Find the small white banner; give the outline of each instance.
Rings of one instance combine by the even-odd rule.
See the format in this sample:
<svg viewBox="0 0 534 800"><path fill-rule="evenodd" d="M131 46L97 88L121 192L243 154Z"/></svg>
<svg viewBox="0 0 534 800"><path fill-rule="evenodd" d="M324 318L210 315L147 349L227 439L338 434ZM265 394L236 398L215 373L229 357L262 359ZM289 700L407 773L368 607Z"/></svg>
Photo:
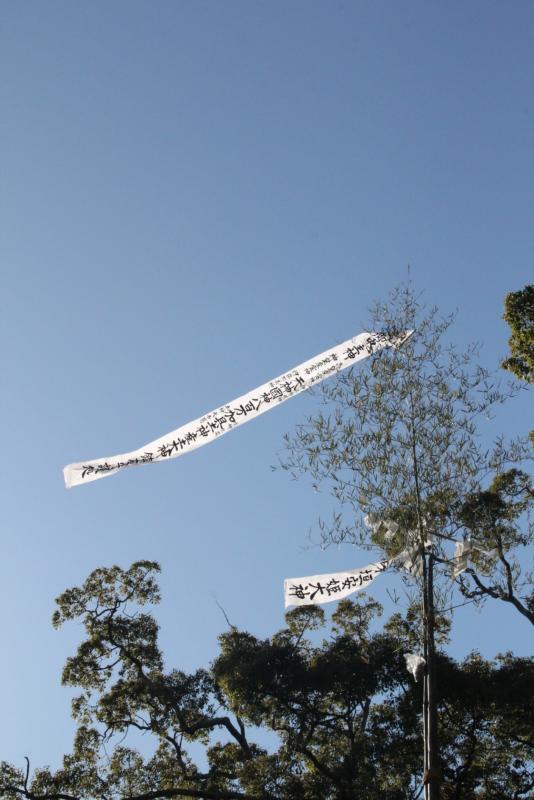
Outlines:
<svg viewBox="0 0 534 800"><path fill-rule="evenodd" d="M455 547L453 559L453 573L452 571L453 578L457 578L462 572L466 570L468 566L468 560L472 550L471 541L459 541L455 543Z"/></svg>
<svg viewBox="0 0 534 800"><path fill-rule="evenodd" d="M406 666L407 670L411 673L416 681L417 682L419 681L424 671L424 667L426 663L425 659L421 656L417 654L406 653L404 656L406 662Z"/></svg>
<svg viewBox="0 0 534 800"><path fill-rule="evenodd" d="M257 417L279 404L388 345L399 346L411 335L412 331L393 337L386 334L365 332L301 364L293 369L244 395L132 452L68 465L63 470L66 488L100 479L128 467L175 458L206 444L237 426Z"/></svg>
<svg viewBox="0 0 534 800"><path fill-rule="evenodd" d="M357 591L365 588L382 572L386 570L390 564L390 560L384 560L362 568L341 572L288 579L284 581L285 607L325 603L342 599Z"/></svg>

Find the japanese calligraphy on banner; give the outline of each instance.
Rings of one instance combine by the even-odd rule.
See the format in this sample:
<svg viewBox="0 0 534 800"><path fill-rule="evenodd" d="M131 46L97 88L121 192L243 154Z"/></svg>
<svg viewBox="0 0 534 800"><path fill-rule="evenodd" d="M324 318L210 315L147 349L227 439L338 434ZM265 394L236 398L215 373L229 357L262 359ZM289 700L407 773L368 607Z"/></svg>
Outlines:
<svg viewBox="0 0 534 800"><path fill-rule="evenodd" d="M66 488L100 479L128 467L175 458L206 444L237 426L257 417L279 404L388 345L399 346L411 335L412 331L396 336L390 336L386 334L365 332L307 361L278 377L238 398L134 451L110 457L70 464L63 469Z"/></svg>
<svg viewBox="0 0 534 800"><path fill-rule="evenodd" d="M390 561L384 560L365 567L344 572L332 573L284 580L284 587L285 607L314 604L320 604L342 599L353 593L366 587L382 572L390 565Z"/></svg>

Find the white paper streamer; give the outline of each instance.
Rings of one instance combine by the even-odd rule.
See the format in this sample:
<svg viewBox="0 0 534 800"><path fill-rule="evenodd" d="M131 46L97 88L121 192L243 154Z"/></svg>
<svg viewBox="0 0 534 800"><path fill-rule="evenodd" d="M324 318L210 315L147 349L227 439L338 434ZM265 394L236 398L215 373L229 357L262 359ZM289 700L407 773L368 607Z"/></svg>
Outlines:
<svg viewBox="0 0 534 800"><path fill-rule="evenodd" d="M391 541L399 529L399 524L394 521L387 519L382 519L376 514L369 514L364 517L364 522L373 532L376 535L382 526L385 530L384 535L384 541Z"/></svg>
<svg viewBox="0 0 534 800"><path fill-rule="evenodd" d="M413 576L417 578L422 577L423 573L422 551L420 545L416 545L412 547L405 549L391 560L392 565L406 570ZM414 534L414 532L410 531L409 534ZM428 545L429 541L424 544Z"/></svg>
<svg viewBox="0 0 534 800"><path fill-rule="evenodd" d="M342 599L357 591L365 588L382 572L389 566L390 561L384 560L361 568L343 572L332 573L287 579L284 582L285 607L325 603Z"/></svg>
<svg viewBox="0 0 534 800"><path fill-rule="evenodd" d="M455 578L468 568L468 561L471 551L471 543L468 541L457 541L455 547L453 561L453 578Z"/></svg>
<svg viewBox="0 0 534 800"><path fill-rule="evenodd" d="M380 333L365 332L301 364L293 369L219 408L151 442L143 447L128 453L71 464L63 469L66 488L100 479L128 467L175 458L206 444L235 427L257 417L273 407L387 346L399 346L411 335L411 331L399 336L393 337Z"/></svg>
<svg viewBox="0 0 534 800"><path fill-rule="evenodd" d="M395 522L390 520L386 520L385 523L386 531L384 537L385 541L391 541L399 529L400 525Z"/></svg>
<svg viewBox="0 0 534 800"><path fill-rule="evenodd" d="M406 653L404 656L406 663L406 667L408 671L412 674L416 682L419 681L423 673L426 662L424 658L418 654Z"/></svg>

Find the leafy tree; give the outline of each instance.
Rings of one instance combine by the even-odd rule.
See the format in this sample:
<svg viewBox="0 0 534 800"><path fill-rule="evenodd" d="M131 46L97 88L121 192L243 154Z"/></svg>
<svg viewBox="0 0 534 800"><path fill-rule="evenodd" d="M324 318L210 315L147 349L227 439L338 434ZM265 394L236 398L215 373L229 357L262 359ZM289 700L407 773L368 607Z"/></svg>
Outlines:
<svg viewBox="0 0 534 800"><path fill-rule="evenodd" d="M372 620L381 613L380 605L359 595L357 602L341 601L333 615L328 639L320 640L325 621L323 610L308 605L288 613L286 627L267 640L232 628L221 636L221 651L211 668L188 674L176 669L166 672L158 642L158 625L143 606L158 601L157 564L143 560L124 570L117 567L94 570L82 587L70 589L60 596L53 623L58 627L68 620L83 619L85 638L64 667L63 683L82 690L72 703L77 726L73 751L64 757L61 769L19 769L3 762L0 769L0 796L8 800L116 800L157 800L161 798L201 798L205 800L350 800L416 800L422 793L420 766L420 689L405 669L403 655L415 637L414 620L395 615L380 633L372 632ZM534 737L533 711L525 701L534 686L534 661L503 656L499 662L487 662L475 655L460 665L438 652L444 800L527 800L534 787L532 768ZM124 737L139 730L152 738L153 752L143 757ZM271 751L251 739L261 729L277 733L277 743ZM204 755L195 762L189 751L192 744L204 746Z"/></svg>
<svg viewBox="0 0 534 800"><path fill-rule="evenodd" d="M534 381L534 284L528 284L521 290L510 293L505 297L505 312L503 317L510 327L512 332L509 342L511 355L503 361L502 366L524 380L530 382Z"/></svg>
<svg viewBox="0 0 534 800"><path fill-rule="evenodd" d="M494 598L509 603L534 625L534 583L532 573L523 569L517 552L533 544L534 532L531 519L528 515L534 505L534 492L529 476L517 469L512 469L496 476L488 489L468 496L461 510L462 518L466 529L471 532L476 541L483 543L483 548L471 550L471 564L459 578L460 590L465 597L471 599Z"/></svg>
<svg viewBox="0 0 534 800"><path fill-rule="evenodd" d="M337 503L331 521L320 520L322 545L346 543L379 548L392 556L412 540L407 533L422 527L443 541L456 538L465 528L462 513L465 499L483 488L489 474L500 474L529 455L528 443L517 439L507 444L500 436L488 450L487 423L495 408L517 393L513 385L502 387L493 373L477 364L478 346L472 345L463 353L445 341L455 317L441 317L435 307L425 314L410 284L395 289L387 303L375 303L368 327L394 333L414 329L414 334L399 348L385 348L355 370L347 370L315 389L322 401L322 409L284 437L285 449L280 465L296 479L306 474L312 477L316 489L326 485ZM400 525L397 535L388 539L386 527L368 522L391 519Z"/></svg>
<svg viewBox="0 0 534 800"><path fill-rule="evenodd" d="M433 669L436 612L451 605L450 591L453 584L473 598L466 580L456 571L451 583L453 559L450 542L480 536L478 544L484 551L496 546L498 552L484 559L479 549L469 575L475 584L476 598L493 597L510 602L529 620L529 596L533 578L509 563L510 550L532 541L532 531L523 535L511 524L518 520L530 496L517 467L530 451L527 441L497 439L492 447L487 447L487 423L495 408L518 391L512 386L502 388L493 374L476 363L478 348L472 345L463 353L445 341L454 317L441 317L436 309L424 312L410 284L395 289L387 303L377 303L372 309L369 329L397 333L413 329L414 333L401 347L384 349L357 370L345 372L318 388L324 407L285 437L285 453L280 464L296 478L309 474L317 487L326 485L337 503L331 521L319 521L323 545L346 542L366 547L377 547L390 558L410 549L419 565L419 575L411 580L411 601L422 597L422 636L427 664L426 687L429 739L427 761L430 800L439 797L436 688L436 673ZM482 521L483 511L473 516L474 507L496 492L505 504L488 537ZM483 592L480 567L491 572L488 590ZM523 486L523 500L511 500L512 485ZM490 474L496 477L489 490L485 487Z"/></svg>
<svg viewBox="0 0 534 800"><path fill-rule="evenodd" d="M517 393L513 385L502 387L493 373L476 364L478 347L472 346L462 353L445 341L454 317L441 318L435 308L425 314L410 284L401 286L392 293L389 303L377 303L371 311L370 328L395 332L412 329L415 334L399 348L386 348L357 370L342 373L316 390L321 395L322 409L285 437L285 451L280 464L296 478L309 474L317 490L321 485L330 490L336 505L331 521L319 520L322 545L346 543L379 548L391 557L419 539L421 544L433 537L433 552L450 582L451 540L470 538L483 549L470 551L475 566L483 571L504 570L506 589L487 594L512 603L523 615L528 602L518 605L512 599L532 587L532 576L519 573L516 558L509 570L504 561L517 548L532 544L532 529L525 517L532 504L532 489L528 477L517 466L532 455L528 441L518 439L507 443L501 436L488 448L488 424L495 408ZM382 522L389 520L398 523L395 535ZM503 586L503 577L493 576L492 587ZM482 550L494 550L491 557L483 557Z"/></svg>
<svg viewBox="0 0 534 800"><path fill-rule="evenodd" d="M518 659L507 654L492 662L484 661L478 654L473 654L460 665L443 658L438 659L438 685L440 689L438 704L440 722L441 766L443 776L442 793L444 800L462 800L466 798L479 798L486 800L532 798L534 793L534 774L532 770L533 712L526 699L533 690L533 659Z"/></svg>

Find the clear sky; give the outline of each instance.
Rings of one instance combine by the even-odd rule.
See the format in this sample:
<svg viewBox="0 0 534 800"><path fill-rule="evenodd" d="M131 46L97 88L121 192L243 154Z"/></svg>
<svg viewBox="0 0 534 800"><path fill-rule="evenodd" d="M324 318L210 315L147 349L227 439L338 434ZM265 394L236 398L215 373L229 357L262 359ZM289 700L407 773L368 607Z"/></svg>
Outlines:
<svg viewBox="0 0 534 800"><path fill-rule="evenodd" d="M61 667L81 637L76 624L55 633L50 624L54 598L98 566L155 558L163 567L162 641L170 664L187 670L210 662L225 624L216 599L234 624L265 636L283 624L283 578L360 566L369 556L350 549L306 549L308 532L328 501L271 469L285 433L315 407L314 397L302 396L182 459L129 471L67 492L60 472L65 463L132 450L364 329L367 307L410 273L429 304L460 312L453 336L459 344L481 340L485 365L494 367L505 353L508 330L501 318L504 295L532 281L534 6L529 2L447 2L184 1L40 2L3 1L0 51L2 183L0 309L2 360L1 560L0 565L2 644L0 758L55 764L71 744L70 692L60 686ZM509 647L522 654L532 651L529 627L517 614L495 604L457 616L455 655L477 648L489 657ZM525 397L499 419L500 429L524 432L532 426ZM385 598L386 579L372 593Z"/></svg>

